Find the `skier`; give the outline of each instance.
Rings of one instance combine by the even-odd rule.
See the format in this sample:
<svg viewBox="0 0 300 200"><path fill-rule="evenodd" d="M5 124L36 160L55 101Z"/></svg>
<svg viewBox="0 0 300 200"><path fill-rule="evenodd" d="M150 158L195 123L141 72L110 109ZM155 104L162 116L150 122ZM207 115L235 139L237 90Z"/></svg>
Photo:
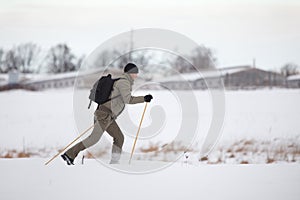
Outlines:
<svg viewBox="0 0 300 200"><path fill-rule="evenodd" d="M153 98L151 94L144 96L131 96L132 86L136 78L139 71L137 66L132 63L128 63L124 68L124 72L120 78L120 79L115 82L110 96L112 99L105 103L99 106L94 113L96 123L92 132L90 136L89 136L81 142L78 143L71 148L62 155L61 156L67 163L69 165L74 165L74 160L80 151L84 150L97 143L100 139L105 130L109 135L113 137L113 143L112 148L111 159L110 164L115 164L119 163L120 158L124 141L124 136L117 123L116 122L116 118L121 114L125 107L125 104L134 104L146 102L150 102Z"/></svg>

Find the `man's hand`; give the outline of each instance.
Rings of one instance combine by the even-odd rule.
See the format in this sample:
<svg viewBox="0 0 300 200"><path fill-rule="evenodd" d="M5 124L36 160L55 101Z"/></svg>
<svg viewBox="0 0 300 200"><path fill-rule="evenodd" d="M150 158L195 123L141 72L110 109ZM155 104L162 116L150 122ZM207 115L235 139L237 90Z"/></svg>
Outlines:
<svg viewBox="0 0 300 200"><path fill-rule="evenodd" d="M149 95L144 96L144 100L145 102L149 102L153 99L152 95L148 94Z"/></svg>

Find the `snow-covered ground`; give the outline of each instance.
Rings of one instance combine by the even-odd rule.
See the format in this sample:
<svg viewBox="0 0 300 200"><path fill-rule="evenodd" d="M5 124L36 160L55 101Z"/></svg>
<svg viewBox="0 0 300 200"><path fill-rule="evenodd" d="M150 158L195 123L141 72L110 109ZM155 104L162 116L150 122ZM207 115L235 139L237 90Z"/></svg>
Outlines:
<svg viewBox="0 0 300 200"><path fill-rule="evenodd" d="M166 163L156 160L133 160L129 167L127 160L116 166L113 170L102 164L96 159L85 159L83 166L77 159L75 166L67 167L59 157L47 166L43 165L51 156L55 154L57 149L63 147L78 135L76 124L73 115L73 91L68 89L38 92L18 91L0 92L0 156L22 157L22 152L40 152L35 155L30 154L31 158L9 159L4 158L0 159L0 168L1 176L0 183L1 199L15 200L20 199L131 199L190 199L245 199L298 200L300 195L299 187L300 183L299 147L300 131L300 90L269 90L247 91L226 91L226 114L221 139L208 160L198 161L201 142L208 130L212 117L210 97L206 91L196 91L197 102L199 109L199 124L194 152L190 152L177 162L173 163ZM138 91L139 94L150 93L154 95L154 100L149 106L143 126L147 127L150 123L155 123L155 112L152 116L151 110L160 105L164 109L165 122L159 135L151 135L141 131L141 137L137 144L137 154L144 149L172 141L176 135L181 111L176 101L168 92L158 91ZM129 152L133 142L131 130L122 119L130 117L132 123L137 126L144 105L131 105L118 120L122 129L126 135L124 149ZM110 148L111 138L104 136L95 148ZM129 168L141 169L142 174L136 175L118 172ZM170 166L152 173L142 173L151 166ZM292 162L271 162L275 157L272 153L278 154L283 160ZM220 164L222 163L250 163L245 165ZM253 165L252 163L265 163L265 161L272 164ZM219 163L219 165L209 165L205 163ZM264 162L259 162L265 157Z"/></svg>
<svg viewBox="0 0 300 200"><path fill-rule="evenodd" d="M197 200L201 199L210 200L231 199L236 200L240 199L247 200L298 200L300 195L299 184L300 186L300 170L298 164L278 165L203 165L195 166L176 163L168 168L154 173L139 175L135 175L117 172L109 169L103 166L94 160L89 160L83 165L78 165L71 167L66 167L61 160L56 160L50 166L43 166L44 159L0 159L0 166L1 178L0 182L1 194L1 199L9 200L26 199L32 200L39 199L47 200L60 199L70 199L74 200L91 199L107 199L156 200L165 199L180 200L184 199L191 200ZM150 162L143 162L139 165L146 165Z"/></svg>

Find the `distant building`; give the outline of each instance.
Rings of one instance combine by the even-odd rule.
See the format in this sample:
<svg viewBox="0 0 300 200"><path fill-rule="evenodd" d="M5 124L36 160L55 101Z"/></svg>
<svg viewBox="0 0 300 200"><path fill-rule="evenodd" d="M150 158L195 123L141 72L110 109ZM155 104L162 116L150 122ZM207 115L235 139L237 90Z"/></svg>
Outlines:
<svg viewBox="0 0 300 200"><path fill-rule="evenodd" d="M235 67L230 67L212 70L205 70L200 72L186 73L161 78L161 77L151 81L157 84L149 84L142 87L145 89L166 89L166 88L178 90L200 89L215 88L222 88L223 86L227 89L253 89L267 87L271 88L274 87L288 87L295 88L300 87L300 77L298 76L289 77L288 80L282 75L277 73L263 70L249 66L239 66ZM110 73L114 77L118 77L124 72L119 69L111 69L108 71L104 71L101 69L93 69L81 72L72 72L57 74L19 74L17 78L12 76L11 81L15 83L16 79L19 86L15 89L22 88L36 90L41 90L72 87L76 86L78 88L91 88L94 83L103 75ZM7 86L3 85L4 81L8 81L7 75L0 75L0 84L3 89L7 88ZM152 80L143 79L140 76L136 81L135 86Z"/></svg>
<svg viewBox="0 0 300 200"><path fill-rule="evenodd" d="M287 77L287 84L289 88L300 88L300 74L296 75L294 75Z"/></svg>
<svg viewBox="0 0 300 200"><path fill-rule="evenodd" d="M225 73L222 73L222 78L224 82L225 87L231 89L247 89L251 88L270 87L286 87L286 78L282 75L281 74L269 71L261 70L262 69L248 67L243 70L231 73L227 73L228 72L224 71Z"/></svg>
<svg viewBox="0 0 300 200"><path fill-rule="evenodd" d="M22 84L28 86L33 87L37 90L42 90L56 88L63 88L70 87L74 86L76 80L77 74L77 72L71 72L67 73L58 74L48 75L33 75L31 78L30 76L26 79L22 81ZM78 78L78 82L80 85L80 81Z"/></svg>
<svg viewBox="0 0 300 200"><path fill-rule="evenodd" d="M117 70L111 70L108 72L101 69L92 69L94 70L89 70L81 72L69 72L67 73L39 75L27 76L27 79L23 79L22 84L27 86L32 87L38 90L42 90L56 88L63 88L72 87L76 85L76 87L83 88L91 88L92 86L95 82L97 80L103 75L110 73L114 76L113 77L118 75L121 73Z"/></svg>
<svg viewBox="0 0 300 200"><path fill-rule="evenodd" d="M168 88L173 89L199 89L216 88L220 88L224 85L225 89L252 89L266 87L286 87L286 80L284 76L280 74L273 72L263 70L249 66L238 66L236 67L231 67L214 70L208 70L199 72L201 73L196 72L178 75L169 77L161 81L161 83Z"/></svg>
<svg viewBox="0 0 300 200"><path fill-rule="evenodd" d="M18 84L19 80L19 71L15 69L13 69L9 71L8 74L8 83L9 85Z"/></svg>

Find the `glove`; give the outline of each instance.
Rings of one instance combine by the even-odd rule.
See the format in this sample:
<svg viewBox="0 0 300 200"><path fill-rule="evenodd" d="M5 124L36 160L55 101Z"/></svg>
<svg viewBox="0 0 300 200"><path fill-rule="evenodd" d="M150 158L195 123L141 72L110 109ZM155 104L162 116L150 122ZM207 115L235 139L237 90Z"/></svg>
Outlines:
<svg viewBox="0 0 300 200"><path fill-rule="evenodd" d="M149 102L153 99L152 95L149 94L149 95L144 96L144 100L145 102Z"/></svg>

